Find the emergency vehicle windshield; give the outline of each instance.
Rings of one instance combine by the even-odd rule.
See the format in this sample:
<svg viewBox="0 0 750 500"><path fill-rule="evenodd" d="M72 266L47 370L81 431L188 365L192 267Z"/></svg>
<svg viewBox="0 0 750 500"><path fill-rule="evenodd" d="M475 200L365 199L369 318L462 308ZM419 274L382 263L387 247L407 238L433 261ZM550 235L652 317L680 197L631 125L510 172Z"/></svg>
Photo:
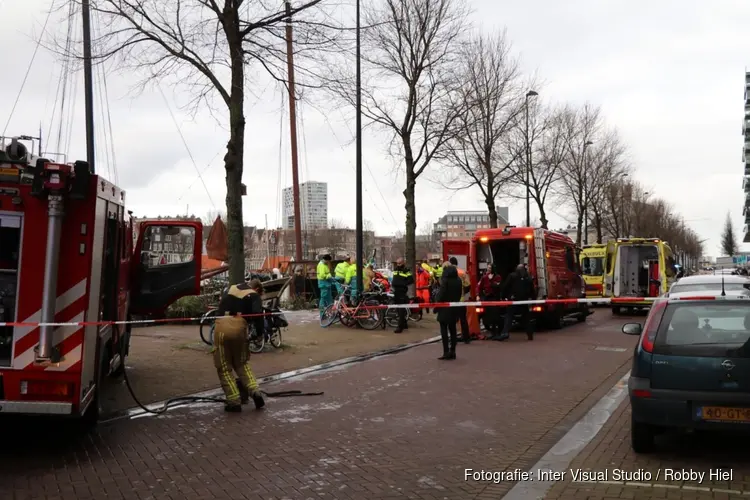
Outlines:
<svg viewBox="0 0 750 500"><path fill-rule="evenodd" d="M604 266L605 261L604 257L584 257L582 262L583 266L583 274L587 276L603 276L605 271Z"/></svg>

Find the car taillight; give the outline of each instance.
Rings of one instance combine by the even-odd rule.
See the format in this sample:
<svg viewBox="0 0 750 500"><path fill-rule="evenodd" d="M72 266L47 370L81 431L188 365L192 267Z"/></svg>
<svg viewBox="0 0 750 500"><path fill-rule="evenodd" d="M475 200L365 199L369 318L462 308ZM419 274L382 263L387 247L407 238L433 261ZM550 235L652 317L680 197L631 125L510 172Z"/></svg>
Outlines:
<svg viewBox="0 0 750 500"><path fill-rule="evenodd" d="M641 342L641 346L644 351L650 353L653 351L654 342L658 328L668 303L665 299L662 301L656 301L652 306L644 326Z"/></svg>
<svg viewBox="0 0 750 500"><path fill-rule="evenodd" d="M651 391L647 390L640 389L636 389L632 391L632 395L633 397L642 398L650 398L651 396Z"/></svg>

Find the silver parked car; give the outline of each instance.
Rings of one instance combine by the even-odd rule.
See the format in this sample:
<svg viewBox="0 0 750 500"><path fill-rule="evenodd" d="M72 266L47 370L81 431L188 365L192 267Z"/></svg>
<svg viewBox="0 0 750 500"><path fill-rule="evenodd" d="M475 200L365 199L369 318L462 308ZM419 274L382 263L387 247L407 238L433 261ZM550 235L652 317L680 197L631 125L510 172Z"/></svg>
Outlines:
<svg viewBox="0 0 750 500"><path fill-rule="evenodd" d="M677 294L681 295L686 294L699 294L705 292L710 294L714 293L720 293L722 289L722 280L724 283L724 290L727 292L738 292L750 294L750 278L746 276L734 275L726 275L717 274L715 275L696 275L684 277L675 282L670 288L666 296L671 297Z"/></svg>

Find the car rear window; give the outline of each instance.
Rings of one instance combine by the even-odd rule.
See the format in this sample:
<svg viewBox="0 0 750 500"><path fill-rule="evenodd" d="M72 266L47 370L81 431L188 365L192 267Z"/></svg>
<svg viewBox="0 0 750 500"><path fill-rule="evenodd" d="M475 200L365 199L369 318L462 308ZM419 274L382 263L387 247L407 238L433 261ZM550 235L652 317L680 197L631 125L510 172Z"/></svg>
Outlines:
<svg viewBox="0 0 750 500"><path fill-rule="evenodd" d="M669 304L659 326L655 341L654 352L661 354L709 356L727 356L750 357L750 302L705 303L692 302L681 304Z"/></svg>
<svg viewBox="0 0 750 500"><path fill-rule="evenodd" d="M683 284L678 283L674 284L670 290L670 293L700 292L703 291L719 291L723 288L719 281L715 283L705 283ZM743 291L750 292L747 286L750 286L750 281L748 284L738 283L725 283L724 288L725 291Z"/></svg>

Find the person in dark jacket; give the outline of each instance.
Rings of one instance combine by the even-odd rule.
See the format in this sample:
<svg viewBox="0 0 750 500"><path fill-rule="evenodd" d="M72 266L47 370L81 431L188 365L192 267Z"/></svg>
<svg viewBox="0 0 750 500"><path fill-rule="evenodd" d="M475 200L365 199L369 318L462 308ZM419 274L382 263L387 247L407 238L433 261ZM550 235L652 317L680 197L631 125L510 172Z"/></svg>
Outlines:
<svg viewBox="0 0 750 500"><path fill-rule="evenodd" d="M519 264L514 272L509 274L503 286L503 296L506 300L521 301L533 300L535 293L533 281L524 264ZM533 340L534 330L531 318L530 310L528 305L515 305L506 308L503 330L499 339L502 340L509 338L509 333L514 318L516 314L520 315L522 324L526 331L528 340Z"/></svg>
<svg viewBox="0 0 750 500"><path fill-rule="evenodd" d="M406 268L404 258L399 258L396 262L396 266L394 270L391 284L394 296L394 304L408 304L408 287L415 283L412 273ZM394 333L402 333L404 329L408 329L407 319L407 310L404 308L397 309L398 319L398 325Z"/></svg>
<svg viewBox="0 0 750 500"><path fill-rule="evenodd" d="M440 324L440 328L443 347L443 355L438 359L445 360L451 360L456 359L457 331L456 324L460 317L459 308L451 307L442 307L437 310L437 319ZM456 267L446 263L443 271L437 299L438 302L456 302L460 301L463 291L463 285Z"/></svg>
<svg viewBox="0 0 750 500"><path fill-rule="evenodd" d="M221 385L226 397L225 411L238 412L242 410L241 405L247 403L251 396L257 409L263 408L265 404L257 382L248 364L248 341L247 330L249 325L255 325L257 334L264 335L265 331L261 294L263 293L263 286L259 280L255 279L247 283L243 282L230 287L219 303L215 325L213 354L215 367L219 376ZM237 381L232 374L232 370L237 374Z"/></svg>
<svg viewBox="0 0 750 500"><path fill-rule="evenodd" d="M498 301L502 299L502 291L503 281L501 276L497 271L497 265L493 262L490 267L481 279L479 286L479 295L481 301ZM485 311L483 317L484 324L489 333L490 340L499 340L501 329L500 307L485 307Z"/></svg>

